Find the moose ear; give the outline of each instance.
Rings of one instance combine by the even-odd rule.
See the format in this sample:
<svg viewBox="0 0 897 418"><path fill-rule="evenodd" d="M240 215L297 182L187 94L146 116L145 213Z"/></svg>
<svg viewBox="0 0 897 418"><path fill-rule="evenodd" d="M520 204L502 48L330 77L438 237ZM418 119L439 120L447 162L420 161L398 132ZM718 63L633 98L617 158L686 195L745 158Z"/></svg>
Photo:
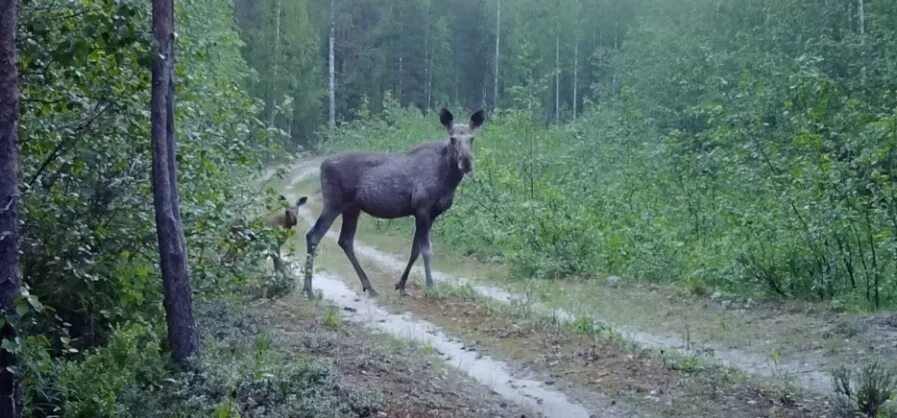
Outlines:
<svg viewBox="0 0 897 418"><path fill-rule="evenodd" d="M307 196L303 196L299 198L296 204L297 208L299 206L301 206L307 202L308 198Z"/></svg>
<svg viewBox="0 0 897 418"><path fill-rule="evenodd" d="M480 109L471 115L470 120L470 128L474 130L480 128L485 121L486 115L484 110Z"/></svg>
<svg viewBox="0 0 897 418"><path fill-rule="evenodd" d="M445 108L442 108L439 113L439 118L441 123L446 129L451 130L453 126L453 117L452 113Z"/></svg>

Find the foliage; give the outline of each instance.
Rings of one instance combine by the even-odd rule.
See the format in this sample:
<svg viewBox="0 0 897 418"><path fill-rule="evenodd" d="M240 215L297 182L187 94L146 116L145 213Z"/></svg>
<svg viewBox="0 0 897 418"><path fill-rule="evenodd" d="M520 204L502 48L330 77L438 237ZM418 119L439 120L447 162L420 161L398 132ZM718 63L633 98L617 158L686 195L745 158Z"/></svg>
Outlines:
<svg viewBox="0 0 897 418"><path fill-rule="evenodd" d="M257 74L247 84L249 94L262 100L265 106L264 113L270 125L267 140L278 143L289 137L296 143L306 146L312 144L314 132L323 119L322 104L326 93L325 84L321 71L324 67L318 49L321 43L316 27L311 24L309 0L238 0L234 3L244 42L241 49L247 63L251 65Z"/></svg>
<svg viewBox="0 0 897 418"><path fill-rule="evenodd" d="M431 109L454 103L454 108L494 107L494 39L500 29L499 114L494 114L477 141L476 177L462 183L454 208L441 217L433 236L464 253L510 262L513 277L561 278L601 272L647 280L681 281L698 294L716 288L872 308L897 307L897 54L897 4L883 1L839 2L827 0L677 0L583 0L502 2L502 23L494 27L498 1L336 0L338 129L321 132L330 1L183 0L178 2L177 121L180 196L193 284L200 301L241 292L270 296L290 291L292 278L267 274L271 246L290 234L261 226L253 209L275 197L249 181L267 158L286 155L280 145L315 146L326 152L353 149L400 151L427 138L443 137ZM162 354L161 305L149 184L149 2L136 0L22 1L17 33L21 77L20 158L22 279L29 292L21 346L28 409L36 414L114 415L154 399L159 410L189 399L210 415L263 414L247 399L262 399L283 415L312 413L315 407L298 405L293 392L319 400L315 387L332 383L324 370L308 362L264 372L267 359L278 358L261 336L252 356L220 358L238 363L231 372L206 363L203 373L164 380L174 373ZM574 89L583 113L570 125ZM572 78L574 44L578 52L576 86ZM405 220L384 227L410 228ZM871 391L862 404L878 403ZM191 389L173 393L178 384Z"/></svg>
<svg viewBox="0 0 897 418"><path fill-rule="evenodd" d="M835 386L835 410L840 416L851 417L859 415L868 417L893 416L893 409L889 412L886 406L889 400L897 396L897 378L893 373L886 370L876 363L872 363L862 368L855 380L850 370L842 367L833 372L833 379Z"/></svg>
<svg viewBox="0 0 897 418"><path fill-rule="evenodd" d="M344 389L326 364L316 359L297 358L288 350L283 349L261 330L264 324L229 305L215 304L202 306L200 324L204 334L204 355L192 371L177 371L162 349L159 331L152 325L130 323L113 331L109 345L88 351L83 358L49 358L44 350L31 350L25 354L25 364L32 368L26 375L28 406L27 416L59 415L69 417L157 416L176 417L205 416L241 416L245 417L346 416L377 409L379 401L364 393ZM33 348L42 345L37 340L27 345Z"/></svg>
<svg viewBox="0 0 897 418"><path fill-rule="evenodd" d="M875 147L890 151L893 129L873 128L893 125L894 111L879 113L807 110L769 128L757 121L780 113L793 114L797 102L807 100L816 88L833 89L832 82L819 79L822 69L798 87L758 87L758 74L740 70L741 85L727 96L751 102L750 106L716 104L711 100L731 100L721 96L696 98L692 107L665 116L644 103L654 94L643 94L634 80L616 100L590 106L575 126L545 128L532 120L530 110L510 110L488 124L477 143L477 176L462 184L454 207L441 220L434 234L460 251L487 257L502 256L510 262L516 276L555 277L586 275L596 271L653 280L678 280L753 293L764 291L776 296L893 306L897 300L893 235L890 214L888 177L879 157L860 157ZM346 124L328 140L325 152L352 149L401 150L439 133L434 115L396 109ZM827 146L821 133L807 133L813 118L830 118L839 137L854 128L864 139L849 146L849 154L834 142ZM618 65L626 65L646 54L635 37L629 45L635 51ZM794 83L810 70L799 70L783 78ZM843 104L855 110L859 102L852 98Z"/></svg>
<svg viewBox="0 0 897 418"><path fill-rule="evenodd" d="M163 324L150 184L149 83L150 2L138 1L109 1L36 2L23 0L17 33L21 74L20 174L22 181L22 275L31 295L46 308L29 315L24 324L26 361L23 367L28 409L79 416L81 411L102 414L121 414L116 399L160 375L159 330L144 324ZM251 219L255 214L247 210L261 198L248 181L259 168L266 149L257 144L264 134L264 123L255 116L261 109L240 87L251 73L240 53L242 42L234 28L233 12L230 3L212 0L178 1L178 25L176 110L180 203L186 233L193 287L203 299L249 286L262 277L263 253L256 248L275 239L272 230L259 230L255 244L234 251L232 261L223 263L217 249L228 246L233 219ZM116 373L105 379L91 380L105 372ZM118 365L125 360L134 362L133 366ZM87 385L82 395L76 388Z"/></svg>
<svg viewBox="0 0 897 418"><path fill-rule="evenodd" d="M324 313L322 320L323 325L331 329L335 330L339 328L342 322L338 309L332 305L328 305Z"/></svg>

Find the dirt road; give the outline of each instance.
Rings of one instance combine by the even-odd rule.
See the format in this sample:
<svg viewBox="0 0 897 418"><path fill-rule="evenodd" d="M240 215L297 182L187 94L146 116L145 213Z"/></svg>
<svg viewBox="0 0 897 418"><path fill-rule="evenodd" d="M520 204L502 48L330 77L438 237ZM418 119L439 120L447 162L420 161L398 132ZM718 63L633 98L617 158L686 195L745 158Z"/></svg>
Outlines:
<svg viewBox="0 0 897 418"><path fill-rule="evenodd" d="M850 351L850 342L841 344L842 350L806 349L792 343L795 333L766 330L766 344L752 345L727 335L732 334L751 336L763 333L764 321L787 307L755 304L749 313L741 305L754 303L720 295L701 299L659 287L624 286L615 279L597 287L592 283L566 282L534 285L498 280L497 267L470 260L436 246L437 292L425 297L419 287L412 287L412 296L403 298L389 292L405 262L410 238L376 229L368 217L363 219L355 249L382 296L374 300L360 294L357 278L335 242L340 222L335 223L322 246L317 263L315 286L329 302L341 307L347 320L398 339L411 340L435 352L447 365L477 381L484 391L493 392L509 403L548 416L824 416L828 410L829 367L840 358L830 353L864 354L862 350ZM300 213L305 224L294 247L297 254L305 252L302 237L319 210L316 175L319 159L291 166L285 190L293 197L310 194L312 203ZM865 355L875 356L889 347L891 334L851 328L853 340L878 347ZM671 315L720 325L686 324L685 337L671 332ZM800 324L813 325L813 312L791 312L786 315L801 318ZM625 302L651 304L640 313L620 307ZM721 333L719 329L741 326L740 330ZM716 307L737 305L733 312ZM762 347L779 347L773 353ZM852 318L840 318L842 325Z"/></svg>

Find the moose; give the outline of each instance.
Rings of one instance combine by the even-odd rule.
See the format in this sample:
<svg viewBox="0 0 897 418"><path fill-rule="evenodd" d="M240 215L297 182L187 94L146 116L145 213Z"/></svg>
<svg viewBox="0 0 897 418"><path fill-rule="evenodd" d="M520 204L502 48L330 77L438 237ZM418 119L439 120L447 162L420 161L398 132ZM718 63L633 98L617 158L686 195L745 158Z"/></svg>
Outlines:
<svg viewBox="0 0 897 418"><path fill-rule="evenodd" d="M230 223L228 245L222 256L222 262L229 263L233 261L241 251L245 251L250 243L258 239L258 232L256 228L256 223L261 223L276 230L275 242L271 242L268 247L270 256L273 261L275 271L282 274L283 268L281 249L287 239L288 233L283 233L298 225L298 209L308 201L307 195L300 197L292 207L287 205L285 196L279 195L279 203L280 209L273 211L262 217L256 218L248 225L235 220Z"/></svg>
<svg viewBox="0 0 897 418"><path fill-rule="evenodd" d="M270 213L265 218L266 225L273 228L282 228L288 231L298 224L298 209L307 202L307 196L302 196L297 201L293 207L286 207L281 211ZM278 234L277 238L277 242L272 244L273 253L272 258L274 266L276 272L283 273L283 262L281 253L281 249L286 240L286 235L282 234ZM287 200L281 195L279 200L284 201Z"/></svg>
<svg viewBox="0 0 897 418"><path fill-rule="evenodd" d="M336 218L342 215L342 225L338 241L360 279L363 289L371 296L378 295L354 254L354 240L359 216L363 212L380 219L393 219L411 216L415 217L415 229L409 262L395 287L402 295L406 295L405 289L408 276L419 255L423 255L427 290L432 287L430 230L436 218L452 206L455 191L465 176L472 175L473 165L472 147L475 135L486 120L485 110L478 110L471 115L467 124L455 123L452 113L443 107L439 113L439 120L448 132L449 139L422 144L404 153L345 153L325 159L320 166L320 178L323 207L320 215L306 236L307 252L303 290L309 297L313 297L312 278L314 258L318 244Z"/></svg>
<svg viewBox="0 0 897 418"><path fill-rule="evenodd" d="M265 218L265 223L270 227L276 228L280 227L288 230L298 224L298 209L307 202L307 196L302 196L297 201L294 207L285 207L282 212L279 211L268 214ZM281 201L286 201L285 197L281 195L279 197Z"/></svg>

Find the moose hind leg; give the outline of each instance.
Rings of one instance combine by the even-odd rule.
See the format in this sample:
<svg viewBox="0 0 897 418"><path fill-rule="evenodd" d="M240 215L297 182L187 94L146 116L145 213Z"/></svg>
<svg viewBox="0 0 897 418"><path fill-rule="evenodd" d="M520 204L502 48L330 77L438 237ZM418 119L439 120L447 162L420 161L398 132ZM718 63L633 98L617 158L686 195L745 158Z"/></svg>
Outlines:
<svg viewBox="0 0 897 418"><path fill-rule="evenodd" d="M312 281L312 276L314 268L314 257L316 253L317 247L323 237L329 229L335 219L340 212L326 206L310 231L306 234L307 252L304 279L303 290L309 298L313 298Z"/></svg>
<svg viewBox="0 0 897 418"><path fill-rule="evenodd" d="M363 287L363 291L367 291L370 296L376 296L377 293L371 284L367 276L357 259L354 252L354 239L357 227L357 224L360 212L354 211L352 212L344 212L342 216L343 218L340 236L338 242L339 246L343 249L359 278Z"/></svg>

